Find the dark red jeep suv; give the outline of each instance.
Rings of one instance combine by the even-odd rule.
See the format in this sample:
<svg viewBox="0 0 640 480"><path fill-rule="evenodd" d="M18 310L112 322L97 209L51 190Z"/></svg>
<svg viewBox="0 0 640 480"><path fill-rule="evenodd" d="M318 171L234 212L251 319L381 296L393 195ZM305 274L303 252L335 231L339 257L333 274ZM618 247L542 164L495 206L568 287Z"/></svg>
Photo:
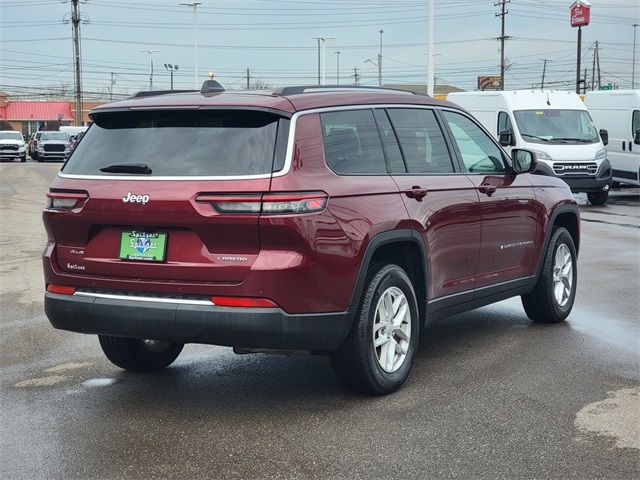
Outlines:
<svg viewBox="0 0 640 480"><path fill-rule="evenodd" d="M476 120L456 105L409 92L368 88L287 87L277 91L230 92L206 81L202 91L142 96L96 108L92 113L93 124L51 185L43 216L48 236L44 257L45 312L55 328L97 335L104 353L116 366L146 372L163 368L174 362L186 342L233 346L237 352L301 351L329 355L338 378L353 389L376 394L392 393L404 382L413 364L421 330L428 321L520 295L527 315L535 322L562 322L569 314L575 298L579 213L567 184L556 178L529 174L536 165L531 151L514 150L511 159Z"/></svg>

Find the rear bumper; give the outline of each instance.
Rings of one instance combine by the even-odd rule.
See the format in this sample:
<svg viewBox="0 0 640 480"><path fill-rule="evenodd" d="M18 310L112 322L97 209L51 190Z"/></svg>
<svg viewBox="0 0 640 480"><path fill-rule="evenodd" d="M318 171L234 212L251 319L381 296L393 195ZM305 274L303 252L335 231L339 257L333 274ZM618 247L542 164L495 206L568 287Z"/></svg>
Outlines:
<svg viewBox="0 0 640 480"><path fill-rule="evenodd" d="M201 343L227 346L297 350L327 351L336 349L342 344L351 326L353 315L350 311L334 313L304 314L289 314L278 308L231 308L194 304L116 299L86 296L52 294L47 292L44 300L46 314L54 328L82 333L162 340L180 343Z"/></svg>

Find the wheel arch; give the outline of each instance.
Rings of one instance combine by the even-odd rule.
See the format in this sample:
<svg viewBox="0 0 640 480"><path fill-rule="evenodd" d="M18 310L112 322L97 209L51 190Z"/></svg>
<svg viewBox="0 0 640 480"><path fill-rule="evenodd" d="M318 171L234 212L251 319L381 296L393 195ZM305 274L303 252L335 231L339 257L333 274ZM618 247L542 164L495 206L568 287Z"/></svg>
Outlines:
<svg viewBox="0 0 640 480"><path fill-rule="evenodd" d="M356 283L352 295L350 304L351 308L357 308L364 290L367 273L371 265L377 262L397 264L407 272L413 284L417 299L421 322L424 322L426 315L427 289L429 274L427 260L427 251L420 233L412 229L401 229L379 233L370 239L363 254Z"/></svg>
<svg viewBox="0 0 640 480"><path fill-rule="evenodd" d="M545 257L550 239L556 227L563 227L567 229L573 240L577 255L579 251L580 241L580 217L577 205L573 204L558 205L553 211L549 217L542 247L539 255L536 272L536 279L539 277Z"/></svg>

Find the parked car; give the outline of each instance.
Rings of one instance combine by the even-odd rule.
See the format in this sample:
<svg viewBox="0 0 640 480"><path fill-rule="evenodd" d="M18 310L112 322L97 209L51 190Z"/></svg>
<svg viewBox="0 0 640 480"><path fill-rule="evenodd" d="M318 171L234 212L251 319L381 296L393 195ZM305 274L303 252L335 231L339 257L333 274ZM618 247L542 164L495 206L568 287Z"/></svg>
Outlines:
<svg viewBox="0 0 640 480"><path fill-rule="evenodd" d="M527 315L535 322L563 322L573 307L577 282L576 261L579 245L579 212L567 184L554 176L530 175L537 163L533 152L512 148L511 157L473 117L456 105L416 94L385 89L288 87L274 92L228 93L206 82L201 92L138 97L92 110L93 124L51 185L43 218L49 240L44 252L45 312L55 328L96 335L105 354L116 366L135 371L154 371L172 364L187 342L233 346L236 352L302 351L330 355L336 375L351 389L384 395L398 389L408 376L415 358L422 327L432 320L520 295Z"/></svg>
<svg viewBox="0 0 640 480"><path fill-rule="evenodd" d="M516 91L474 92L457 92L449 94L447 99L461 106L478 119L508 151L513 148L530 149L535 152L538 166L536 173L561 178L570 186L573 192L586 192L590 203L600 205L606 202L612 181L612 171L605 147L607 140L607 131L598 132L584 104L575 92L544 90Z"/></svg>
<svg viewBox="0 0 640 480"><path fill-rule="evenodd" d="M607 147L609 161L611 162L614 182L640 186L640 89L629 90L593 91L586 94L584 101L597 127L608 131L609 139Z"/></svg>
<svg viewBox="0 0 640 480"><path fill-rule="evenodd" d="M55 160L64 161L68 157L71 148L68 134L64 132L54 131L44 131L36 133L36 136L35 159L39 162L50 160Z"/></svg>
<svg viewBox="0 0 640 480"><path fill-rule="evenodd" d="M3 161L8 159L13 160L18 159L22 162L26 162L26 145L22 133L20 132L9 130L0 131L0 160Z"/></svg>

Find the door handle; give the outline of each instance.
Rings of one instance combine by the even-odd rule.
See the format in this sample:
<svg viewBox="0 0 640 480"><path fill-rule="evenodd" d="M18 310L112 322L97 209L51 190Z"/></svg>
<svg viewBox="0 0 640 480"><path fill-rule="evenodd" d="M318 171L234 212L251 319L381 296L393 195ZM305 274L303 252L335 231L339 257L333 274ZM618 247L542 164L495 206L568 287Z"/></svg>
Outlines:
<svg viewBox="0 0 640 480"><path fill-rule="evenodd" d="M419 201L420 201L427 195L428 191L427 189L424 189L419 186L412 186L411 189L406 190L405 193L409 198L413 198Z"/></svg>
<svg viewBox="0 0 640 480"><path fill-rule="evenodd" d="M496 186L490 185L481 185L478 189L480 193L487 194L485 195L490 196L497 191L497 190Z"/></svg>

